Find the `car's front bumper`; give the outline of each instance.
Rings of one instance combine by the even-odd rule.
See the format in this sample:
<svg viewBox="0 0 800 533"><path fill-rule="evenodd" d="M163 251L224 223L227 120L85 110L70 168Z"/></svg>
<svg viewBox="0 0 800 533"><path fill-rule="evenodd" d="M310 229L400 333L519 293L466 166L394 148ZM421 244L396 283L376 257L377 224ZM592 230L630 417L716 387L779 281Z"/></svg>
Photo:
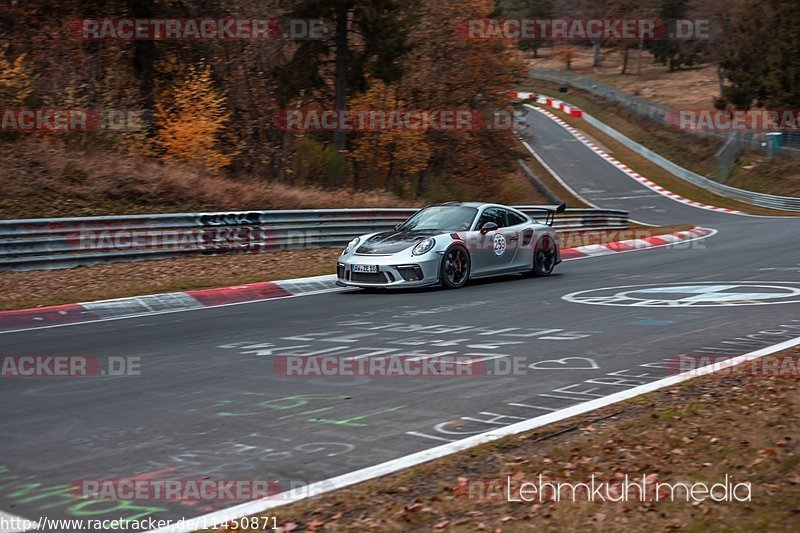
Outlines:
<svg viewBox="0 0 800 533"><path fill-rule="evenodd" d="M340 257L337 263L337 285L367 288L406 288L433 285L439 282L439 267L442 255L435 252L409 260L405 257L352 254ZM355 264L362 265L375 265L379 268L377 273L361 273L353 272L351 266Z"/></svg>

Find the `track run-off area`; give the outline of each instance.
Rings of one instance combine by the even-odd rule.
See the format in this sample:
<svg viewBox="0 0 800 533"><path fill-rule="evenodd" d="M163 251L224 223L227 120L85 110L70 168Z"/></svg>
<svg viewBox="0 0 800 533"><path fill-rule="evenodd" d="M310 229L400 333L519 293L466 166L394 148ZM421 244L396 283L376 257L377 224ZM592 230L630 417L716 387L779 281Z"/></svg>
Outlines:
<svg viewBox="0 0 800 533"><path fill-rule="evenodd" d="M0 334L0 356L79 356L137 362L138 373L83 378L0 378L0 428L0 511L25 518L156 518L176 520L216 512L242 502L81 500L72 493L80 480L175 479L274 480L283 492L319 482L655 382L672 374L667 362L680 355L737 356L800 337L800 218L753 216L712 211L676 201L629 177L546 115L528 109L523 136L532 150L576 193L598 207L630 211L632 220L651 225L689 224L717 230L706 237L683 244L627 253L592 256L562 263L551 278L506 277L476 282L454 291L435 289L374 293L357 290L340 290L238 305ZM274 372L275 357L291 354L325 354L356 359L368 358L466 356L500 370L504 361L524 361L520 371L447 378L335 377L282 377Z"/></svg>

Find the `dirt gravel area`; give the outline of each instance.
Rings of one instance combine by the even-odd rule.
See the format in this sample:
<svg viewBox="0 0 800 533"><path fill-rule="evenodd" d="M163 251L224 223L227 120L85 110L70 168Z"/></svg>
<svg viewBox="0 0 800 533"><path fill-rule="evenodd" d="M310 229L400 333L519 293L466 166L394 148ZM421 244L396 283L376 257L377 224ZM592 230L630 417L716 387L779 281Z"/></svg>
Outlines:
<svg viewBox="0 0 800 533"><path fill-rule="evenodd" d="M615 48L603 48L601 56L601 66L593 66L593 51L591 47L573 46L575 57L572 64L572 72L597 79L626 92L644 97L655 102L680 109L713 109L712 98L719 95L719 83L716 64L699 64L670 72L666 66L654 61L650 52L644 51L642 55L641 74L636 74L638 52L635 48L630 50L628 71L624 75L620 73L623 61L623 52ZM539 50L539 58L528 58L529 66L536 68L564 70L565 66L557 57L557 48L545 47Z"/></svg>

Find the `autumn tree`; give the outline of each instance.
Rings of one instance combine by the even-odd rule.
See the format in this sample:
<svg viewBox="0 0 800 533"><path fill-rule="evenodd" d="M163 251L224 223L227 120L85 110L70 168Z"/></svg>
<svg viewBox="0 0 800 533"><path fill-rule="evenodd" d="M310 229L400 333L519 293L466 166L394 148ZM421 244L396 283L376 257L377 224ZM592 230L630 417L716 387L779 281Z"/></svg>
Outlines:
<svg viewBox="0 0 800 533"><path fill-rule="evenodd" d="M557 47L555 55L556 59L565 65L566 70L571 70L572 63L577 56L577 49L573 46L563 44Z"/></svg>
<svg viewBox="0 0 800 533"><path fill-rule="evenodd" d="M774 20L772 36L772 44L766 60L767 64L767 74L764 80L764 90L766 97L766 103L773 108L800 108L800 4L795 0L773 0L774 12Z"/></svg>
<svg viewBox="0 0 800 533"><path fill-rule="evenodd" d="M724 88L724 96L734 106L741 109L749 109L754 100L763 101L766 97L764 82L768 74L768 63L765 59L769 53L773 42L770 37L773 31L771 6L761 1L746 0L738 4L733 17L733 36L731 45L721 62L730 85Z"/></svg>
<svg viewBox="0 0 800 533"><path fill-rule="evenodd" d="M365 91L368 78L381 80L388 83L399 79L403 75L399 60L406 51L406 38L411 22L407 14L410 0L297 0L285 16L298 19L325 19L332 25L331 31L321 39L314 38L301 41L289 62L277 71L284 82L285 98L289 98L309 89L326 90L332 97L333 109L338 111L347 109L347 97ZM346 136L344 131L335 131L334 142L337 149L344 150L346 146Z"/></svg>
<svg viewBox="0 0 800 533"><path fill-rule="evenodd" d="M457 109L482 110L490 114L495 110L504 110L508 103L506 97L509 87L514 87L524 77L525 68L514 52L513 43L505 40L470 39L455 30L454 21L473 18L480 19L489 17L495 9L494 2L489 0L466 0L459 3L423 0L413 12L417 22L409 36L409 42L417 43L403 60L407 74L398 85L398 92L411 109ZM496 199L509 172L514 172L512 155L515 139L511 130L481 130L477 131L429 131L426 136L431 152L428 167L418 175L417 192L441 199Z"/></svg>
<svg viewBox="0 0 800 533"><path fill-rule="evenodd" d="M574 19L587 19L602 18L606 11L606 0L560 0L557 4L554 16L559 18ZM591 43L593 51L593 61L592 66L600 66L601 62L601 51L604 39L595 39L587 41Z"/></svg>
<svg viewBox="0 0 800 533"><path fill-rule="evenodd" d="M25 54L20 54L15 60L10 60L2 50L0 50L0 101L5 105L13 105L22 106L30 95L32 91L32 84L30 76L25 66Z"/></svg>
<svg viewBox="0 0 800 533"><path fill-rule="evenodd" d="M553 17L553 0L499 0L494 15L499 18L546 19ZM529 50L533 52L533 58L538 57L538 50L547 42L542 39L524 39L519 41L518 48L522 50Z"/></svg>
<svg viewBox="0 0 800 533"><path fill-rule="evenodd" d="M232 156L221 147L221 137L225 130L225 123L230 119L230 113L226 107L224 95L214 87L210 66L202 63L198 66L189 66L184 80L169 90L163 102L155 103L155 122L157 130L156 143L161 150L163 159L181 161L209 171L217 171L228 165Z"/></svg>
<svg viewBox="0 0 800 533"><path fill-rule="evenodd" d="M606 17L613 19L636 18L653 18L656 12L658 0L607 0L605 5L606 13ZM641 75L642 58L644 49L644 37L641 35L637 41L610 38L610 44L615 45L622 50L622 63L620 74L627 74L629 66L631 48L637 48L636 59L636 74Z"/></svg>
<svg viewBox="0 0 800 533"><path fill-rule="evenodd" d="M362 176L368 185L382 184L385 191L407 195L415 191L416 178L427 166L431 152L426 139L426 131L420 130L381 130L361 133L354 143L354 147L350 155L357 163L358 177ZM366 93L351 100L352 110L408 111L406 103L398 95L395 87L388 86L378 79Z"/></svg>
<svg viewBox="0 0 800 533"><path fill-rule="evenodd" d="M695 48L695 43L689 40L681 40L668 37L659 39L650 40L645 43L645 47L652 52L654 60L664 65L671 71L687 66L692 66L698 58ZM658 0L657 15L660 19L667 21L686 19L689 8L689 0Z"/></svg>
<svg viewBox="0 0 800 533"><path fill-rule="evenodd" d="M711 21L710 34L704 42L703 58L704 62L715 64L718 84L718 95L714 96L712 101L718 109L724 109L728 101L724 98L725 70L723 62L730 52L733 44L733 14L736 9L734 3L722 3L717 0L695 0L691 14L693 18Z"/></svg>

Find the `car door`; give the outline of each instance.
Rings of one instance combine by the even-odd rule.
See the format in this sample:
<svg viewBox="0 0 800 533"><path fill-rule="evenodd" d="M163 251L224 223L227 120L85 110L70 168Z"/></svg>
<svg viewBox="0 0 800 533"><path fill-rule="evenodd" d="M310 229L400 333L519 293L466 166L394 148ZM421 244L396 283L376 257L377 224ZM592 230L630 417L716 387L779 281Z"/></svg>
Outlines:
<svg viewBox="0 0 800 533"><path fill-rule="evenodd" d="M509 232L508 240L513 247L514 255L510 260L510 266L516 269L528 267L532 264L532 248L531 243L534 233L526 216L509 209L505 212L508 225L507 231Z"/></svg>
<svg viewBox="0 0 800 533"><path fill-rule="evenodd" d="M469 246L472 259L472 273L477 276L500 271L510 268L519 240L518 232L513 228L509 228L506 212L503 208L490 206L484 209L478 218L476 224L471 232ZM488 222L493 222L499 227L495 230L483 233L479 230Z"/></svg>
<svg viewBox="0 0 800 533"><path fill-rule="evenodd" d="M506 250L504 255L507 257L506 265L510 268L517 268L517 262L520 255L520 251L521 235L523 231L526 220L509 209L501 209L501 215L505 225L501 229L506 242Z"/></svg>

